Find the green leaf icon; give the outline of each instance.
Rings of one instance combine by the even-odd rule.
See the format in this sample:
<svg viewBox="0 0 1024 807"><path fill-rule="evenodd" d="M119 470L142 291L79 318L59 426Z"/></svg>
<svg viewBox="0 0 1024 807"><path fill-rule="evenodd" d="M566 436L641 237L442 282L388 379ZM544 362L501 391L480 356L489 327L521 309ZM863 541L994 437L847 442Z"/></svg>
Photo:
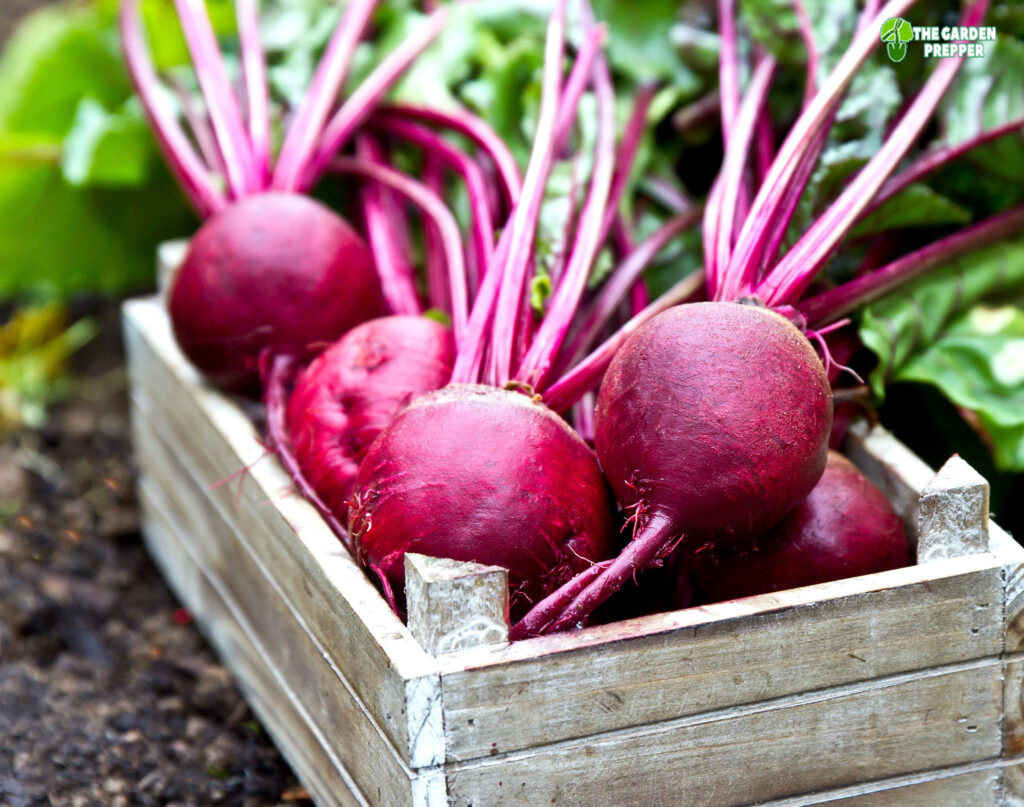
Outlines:
<svg viewBox="0 0 1024 807"><path fill-rule="evenodd" d="M913 29L909 22L904 19L898 18L890 18L883 22L880 33L881 40L887 44L887 53L892 62L901 62L907 54L907 43L913 40Z"/></svg>

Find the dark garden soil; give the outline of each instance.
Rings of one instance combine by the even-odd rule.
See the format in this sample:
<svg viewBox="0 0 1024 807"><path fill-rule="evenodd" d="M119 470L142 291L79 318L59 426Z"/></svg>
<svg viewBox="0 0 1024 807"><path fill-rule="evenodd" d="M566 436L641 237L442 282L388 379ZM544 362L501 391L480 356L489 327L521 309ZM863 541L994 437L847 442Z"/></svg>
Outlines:
<svg viewBox="0 0 1024 807"><path fill-rule="evenodd" d="M8 438L0 447L0 794L0 807L115 805L306 805L305 795L185 612L165 586L140 543L117 308L108 304L98 311L103 334L76 358L74 396L55 408L45 428Z"/></svg>

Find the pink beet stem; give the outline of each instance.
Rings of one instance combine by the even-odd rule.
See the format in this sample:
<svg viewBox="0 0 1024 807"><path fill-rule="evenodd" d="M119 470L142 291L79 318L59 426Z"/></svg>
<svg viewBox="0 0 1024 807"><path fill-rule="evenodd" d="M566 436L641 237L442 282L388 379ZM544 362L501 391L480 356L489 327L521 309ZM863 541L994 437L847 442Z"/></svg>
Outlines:
<svg viewBox="0 0 1024 807"><path fill-rule="evenodd" d="M1003 238L1019 234L1024 228L1024 204L992 216L913 252L867 274L849 281L838 287L797 303L794 307L807 318L809 327L818 328L841 318L859 306L872 302L933 268L970 251Z"/></svg>
<svg viewBox="0 0 1024 807"><path fill-rule="evenodd" d="M755 294L771 306L794 302L809 285L892 171L916 140L960 67L963 58L954 58L941 61L878 152L847 186L844 191L815 222L754 290ZM980 0L967 9L963 19L963 25L976 25L983 16L988 0Z"/></svg>
<svg viewBox="0 0 1024 807"><path fill-rule="evenodd" d="M758 63L748 89L744 96L734 123L721 172L721 192L716 198L715 213L720 218L716 232L715 265L721 268L729 265L740 207L740 198L748 166L748 161L759 115L766 102L776 64L774 58L766 57Z"/></svg>
<svg viewBox="0 0 1024 807"><path fill-rule="evenodd" d="M586 310L578 333L564 351L570 357L570 361L579 360L606 326L629 292L639 280L644 270L661 250L681 233L697 224L702 219L702 208L696 207L667 221L630 252L605 280L597 296Z"/></svg>
<svg viewBox="0 0 1024 807"><path fill-rule="evenodd" d="M644 85L637 90L630 115L614 159L615 171L599 239L601 243L605 241L615 225L616 218L620 215L620 205L634 167L636 158L646 127L648 111L657 89L654 85ZM621 222L623 231L626 223Z"/></svg>
<svg viewBox="0 0 1024 807"><path fill-rule="evenodd" d="M167 84L177 99L186 122L190 130L206 169L209 173L224 176L224 165L206 114L198 108L191 92L180 80L173 76L166 76Z"/></svg>
<svg viewBox="0 0 1024 807"><path fill-rule="evenodd" d="M360 191L367 230L368 239L381 283L381 288L390 310L396 314L419 315L423 310L415 284L415 270L402 246L407 242L396 229L399 225L398 211L387 209L385 198L386 189L375 183L367 183ZM362 134L357 140L357 154L360 158L378 165L388 166L383 148L373 138Z"/></svg>
<svg viewBox="0 0 1024 807"><path fill-rule="evenodd" d="M449 310L450 302L446 278L446 264L441 236L436 226L429 222L423 222L425 270L429 300L432 307L444 311ZM440 164L433 154L427 153L425 157L422 172L424 184L442 200L444 195L443 174Z"/></svg>
<svg viewBox="0 0 1024 807"><path fill-rule="evenodd" d="M1024 117L979 133L960 143L936 148L914 160L908 167L891 177L882 187L862 213L862 217L876 209L882 204L910 185L920 180L974 149L1007 135L1024 129Z"/></svg>
<svg viewBox="0 0 1024 807"><path fill-rule="evenodd" d="M320 175L362 122L370 115L374 107L401 77L415 60L437 37L444 29L449 15L447 7L442 7L429 15L408 38L386 57L354 91L328 123L318 141L315 154L299 180L299 190L306 190L313 186Z"/></svg>
<svg viewBox="0 0 1024 807"><path fill-rule="evenodd" d="M298 371L295 360L288 355L263 356L263 384L266 413L266 426L271 447L302 494L316 509L346 548L351 552L352 548L348 532L306 479L292 451L286 423L287 391Z"/></svg>
<svg viewBox="0 0 1024 807"><path fill-rule="evenodd" d="M594 82L598 103L598 130L590 188L577 228L576 237L565 273L558 285L539 329L516 373L516 378L538 390L543 389L554 358L564 340L582 295L602 241L603 229L615 165L615 117L614 90L604 57L599 54L594 64Z"/></svg>
<svg viewBox="0 0 1024 807"><path fill-rule="evenodd" d="M491 348L494 370L503 381L511 378L511 357L520 305L533 252L532 248L545 187L554 159L555 128L560 100L561 66L564 47L566 0L556 0L551 12L546 38L540 111L531 155L519 203L513 211L508 227L511 234L505 265L489 266L486 274L501 270L502 278L494 314Z"/></svg>
<svg viewBox="0 0 1024 807"><path fill-rule="evenodd" d="M154 134L171 170L186 195L201 217L209 217L226 206L228 200L212 181L210 174L177 121L166 109L159 97L161 90L160 83L146 47L138 7L138 0L123 0L119 18L120 35L128 71Z"/></svg>
<svg viewBox="0 0 1024 807"><path fill-rule="evenodd" d="M564 148L575 122L580 99L589 81L594 61L604 44L607 34L606 28L602 25L596 25L588 30L578 51L576 59L563 88L558 118L555 127L555 153L561 152Z"/></svg>
<svg viewBox="0 0 1024 807"><path fill-rule="evenodd" d="M402 119L412 118L443 127L459 133L469 138L486 154L498 171L507 202L513 206L518 200L522 186L522 181L514 158L503 141L486 122L466 110L446 111L403 104L381 105L380 112Z"/></svg>
<svg viewBox="0 0 1024 807"><path fill-rule="evenodd" d="M270 181L271 143L270 138L270 117L265 59L260 40L258 0L236 0L236 12L248 115L248 129L254 167L259 187L265 187Z"/></svg>
<svg viewBox="0 0 1024 807"><path fill-rule="evenodd" d="M216 139L224 163L227 183L232 198L240 198L263 188L254 163L252 149L244 124L237 99L231 86L204 0L175 0L175 4Z"/></svg>
<svg viewBox="0 0 1024 807"><path fill-rule="evenodd" d="M786 191L806 160L808 151L813 148L818 134L826 128L846 89L860 66L880 42L878 31L884 19L900 16L915 0L890 0L871 24L858 33L836 66L794 124L779 151L745 218L733 252L729 267L724 270L725 281L716 293L716 299L737 299L756 278L764 252L774 232L771 226L778 221L780 209L787 203Z"/></svg>
<svg viewBox="0 0 1024 807"><path fill-rule="evenodd" d="M326 120L345 82L356 47L379 0L353 0L347 6L344 17L335 30L318 65L311 82L288 128L274 171L272 186L275 190L292 191L300 189L310 161L314 154Z"/></svg>
<svg viewBox="0 0 1024 807"><path fill-rule="evenodd" d="M453 333L457 344L466 328L468 308L466 278L461 235L453 215L442 199L421 183L394 169L356 158L338 156L331 164L332 170L339 173L356 175L386 185L404 196L417 206L438 229L441 234L448 273L452 303L451 313Z"/></svg>
<svg viewBox="0 0 1024 807"><path fill-rule="evenodd" d="M464 152L428 128L388 113L377 114L371 120L372 126L390 134L407 140L423 148L425 153L433 153L463 179L469 199L472 220L473 246L478 267L486 267L493 253L494 225L488 200L488 182L479 164Z"/></svg>
<svg viewBox="0 0 1024 807"><path fill-rule="evenodd" d="M665 310L695 297L704 285L704 271L697 271L681 280L627 322L617 331L571 370L550 386L544 394L544 400L547 406L557 412L567 411L585 392L597 387L615 354L629 336L645 323Z"/></svg>
<svg viewBox="0 0 1024 807"><path fill-rule="evenodd" d="M728 144L731 138L735 119L739 111L741 93L740 86L740 62L736 27L735 0L718 0L718 19L720 46L719 65L720 108L723 142Z"/></svg>
<svg viewBox="0 0 1024 807"><path fill-rule="evenodd" d="M820 59L810 18L803 0L793 0L793 6L797 18L799 30L807 52L807 58L805 84L804 107L806 108L817 89L817 75Z"/></svg>

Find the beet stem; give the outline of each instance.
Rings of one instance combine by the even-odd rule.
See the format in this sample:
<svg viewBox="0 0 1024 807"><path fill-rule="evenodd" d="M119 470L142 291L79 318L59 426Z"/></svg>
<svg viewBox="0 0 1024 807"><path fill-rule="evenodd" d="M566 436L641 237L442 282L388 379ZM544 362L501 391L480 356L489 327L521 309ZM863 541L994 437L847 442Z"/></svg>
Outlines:
<svg viewBox="0 0 1024 807"><path fill-rule="evenodd" d="M678 282L639 313L626 322L623 326L558 381L549 387L544 395L545 405L557 412L565 412L585 393L598 385L616 352L637 329L660 313L692 298L699 293L704 284L704 272L698 270Z"/></svg>
<svg viewBox="0 0 1024 807"><path fill-rule="evenodd" d="M879 43L878 30L884 19L900 16L915 0L891 0L875 17L875 23L860 31L815 96L790 130L753 202L736 242L730 265L725 272L726 281L716 293L716 299L735 299L755 280L764 251L774 232L773 226L788 197L787 190L816 143L819 133L825 130L846 89L860 66Z"/></svg>
<svg viewBox="0 0 1024 807"><path fill-rule="evenodd" d="M496 168L501 179L506 200L511 207L517 202L522 188L522 180L514 158L503 141L486 122L466 110L447 111L402 104L380 106L381 113L392 115L399 119L412 118L443 127L459 133L469 138L485 153Z"/></svg>
<svg viewBox="0 0 1024 807"><path fill-rule="evenodd" d="M225 166L225 177L232 197L236 199L262 189L254 164L251 146L245 129L238 102L231 85L204 0L174 0L178 15L221 155Z"/></svg>
<svg viewBox="0 0 1024 807"><path fill-rule="evenodd" d="M157 141L172 173L176 177L184 192L201 217L206 218L227 206L227 199L214 183L210 174L177 121L159 98L162 88L145 44L137 0L123 0L119 18L120 36L128 73L134 85Z"/></svg>
<svg viewBox="0 0 1024 807"><path fill-rule="evenodd" d="M424 215L436 225L441 234L446 258L452 303L451 311L453 332L457 345L466 328L468 308L466 274L461 234L453 215L443 200L423 184L394 169L357 158L337 157L331 164L332 169L338 173L353 174L387 185L404 196L420 208Z"/></svg>
<svg viewBox="0 0 1024 807"><path fill-rule="evenodd" d="M271 155L269 102L265 60L260 38L258 0L237 0L236 9L242 66L248 114L248 129L254 168L259 187L264 187L269 183Z"/></svg>
<svg viewBox="0 0 1024 807"><path fill-rule="evenodd" d="M356 47L379 0L353 0L348 5L343 18L335 30L319 63L309 86L288 129L276 163L271 185L275 190L294 191L300 188L306 173L307 164L317 148L318 140L328 115L345 82Z"/></svg>
<svg viewBox="0 0 1024 807"><path fill-rule="evenodd" d="M328 123L319 138L314 155L299 179L298 190L307 190L312 187L334 157L349 139L362 122L371 114L375 105L401 77L415 60L437 37L443 30L448 20L449 13L447 7L442 7L429 15L408 38L382 60L380 64L363 80Z"/></svg>
<svg viewBox="0 0 1024 807"><path fill-rule="evenodd" d="M881 148L842 193L814 223L754 290L755 294L771 306L795 301L807 287L893 170L915 141L962 64L962 57L941 61ZM962 21L966 25L978 24L988 0L982 0L969 7Z"/></svg>
<svg viewBox="0 0 1024 807"><path fill-rule="evenodd" d="M1024 228L1024 204L994 215L944 238L940 239L867 274L849 281L840 286L795 304L795 308L806 317L809 327L817 328L841 318L859 306L872 302L889 293L896 288L955 257L1004 238L1016 235Z"/></svg>
<svg viewBox="0 0 1024 807"><path fill-rule="evenodd" d="M411 142L421 147L425 153L433 153L462 178L465 185L470 204L473 236L473 248L476 255L477 267L485 268L491 259L494 248L493 240L495 228L488 201L488 182L480 166L469 155L426 127L401 118L393 114L378 114L370 120L373 127Z"/></svg>
<svg viewBox="0 0 1024 807"><path fill-rule="evenodd" d="M416 288L414 268L404 248L409 243L401 229L404 224L403 211L397 209L393 199L389 199L384 195L392 192L375 183L367 183L360 191L366 223L368 239L373 254L382 290L390 309L394 314L421 315L423 308ZM388 167L383 148L369 135L361 135L357 140L357 156L378 165Z"/></svg>

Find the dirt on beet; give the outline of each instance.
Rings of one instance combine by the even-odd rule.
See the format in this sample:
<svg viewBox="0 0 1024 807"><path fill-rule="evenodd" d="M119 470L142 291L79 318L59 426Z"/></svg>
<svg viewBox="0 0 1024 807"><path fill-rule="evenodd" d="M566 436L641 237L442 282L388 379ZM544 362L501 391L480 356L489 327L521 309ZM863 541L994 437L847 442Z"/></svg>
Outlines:
<svg viewBox="0 0 1024 807"><path fill-rule="evenodd" d="M6 436L0 453L0 807L127 805L302 805L310 802L191 620L163 582L140 541L117 306L108 303L89 312L101 322L101 335L74 360L74 394L54 409L44 429Z"/></svg>

